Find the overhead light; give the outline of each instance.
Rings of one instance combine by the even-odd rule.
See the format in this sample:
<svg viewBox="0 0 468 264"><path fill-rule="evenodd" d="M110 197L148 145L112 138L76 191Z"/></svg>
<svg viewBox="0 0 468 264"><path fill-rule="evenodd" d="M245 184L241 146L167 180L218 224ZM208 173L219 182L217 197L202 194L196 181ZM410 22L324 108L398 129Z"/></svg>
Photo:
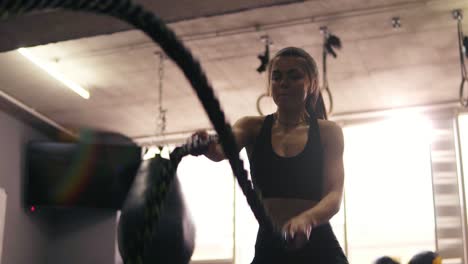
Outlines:
<svg viewBox="0 0 468 264"><path fill-rule="evenodd" d="M69 88L79 95L85 99L89 99L90 97L90 93L85 89L76 83L66 78L60 73L48 64L35 57L25 48L20 48L19 47L18 52L37 66L44 70L45 71L50 75L67 86Z"/></svg>

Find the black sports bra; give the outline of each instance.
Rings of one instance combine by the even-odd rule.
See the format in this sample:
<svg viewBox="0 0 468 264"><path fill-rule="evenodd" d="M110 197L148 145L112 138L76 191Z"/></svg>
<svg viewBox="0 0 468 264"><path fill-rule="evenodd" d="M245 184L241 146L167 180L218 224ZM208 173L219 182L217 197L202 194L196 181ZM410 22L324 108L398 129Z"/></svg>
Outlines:
<svg viewBox="0 0 468 264"><path fill-rule="evenodd" d="M272 146L271 140L272 136L271 132L274 119L273 115L268 115L265 118L260 132L256 139L255 144L250 156L250 161L251 173L255 188L259 189L263 198L293 198L319 201L322 197L323 193L323 153L320 138L320 133L317 119L313 117L309 118L309 124L308 137L306 145L302 152L297 155L290 157L282 157L276 154Z"/></svg>

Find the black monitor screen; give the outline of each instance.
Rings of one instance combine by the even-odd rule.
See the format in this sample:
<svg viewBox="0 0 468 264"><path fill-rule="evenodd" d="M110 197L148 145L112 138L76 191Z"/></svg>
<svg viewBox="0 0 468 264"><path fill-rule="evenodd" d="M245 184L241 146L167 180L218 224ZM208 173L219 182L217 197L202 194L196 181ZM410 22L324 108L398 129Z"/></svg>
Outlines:
<svg viewBox="0 0 468 264"><path fill-rule="evenodd" d="M121 208L141 162L141 151L140 147L133 145L98 144L40 142L30 142L27 147L25 186L25 201L27 206L66 207L83 207L117 209Z"/></svg>

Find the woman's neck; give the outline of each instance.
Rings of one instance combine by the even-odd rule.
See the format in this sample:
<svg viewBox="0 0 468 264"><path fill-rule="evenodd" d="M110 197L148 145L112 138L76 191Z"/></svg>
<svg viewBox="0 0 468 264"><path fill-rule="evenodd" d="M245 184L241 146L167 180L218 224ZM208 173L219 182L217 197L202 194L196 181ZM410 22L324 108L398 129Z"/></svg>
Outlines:
<svg viewBox="0 0 468 264"><path fill-rule="evenodd" d="M286 128L292 128L297 126L303 123L307 120L307 113L303 110L288 110L288 111L277 109L279 110L275 113L276 121L281 127Z"/></svg>

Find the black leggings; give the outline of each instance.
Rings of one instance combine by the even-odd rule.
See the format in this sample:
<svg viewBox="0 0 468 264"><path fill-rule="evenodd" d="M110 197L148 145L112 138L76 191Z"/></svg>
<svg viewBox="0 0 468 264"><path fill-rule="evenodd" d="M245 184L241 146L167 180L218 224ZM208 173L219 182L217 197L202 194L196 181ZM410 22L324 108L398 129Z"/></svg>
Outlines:
<svg viewBox="0 0 468 264"><path fill-rule="evenodd" d="M315 228L312 232L308 243L302 248L298 250L290 250L284 249L280 243L272 238L265 232L260 229L258 233L255 248L255 256L253 262L250 264L348 264L347 259L342 250L332 230L331 226L328 223Z"/></svg>

